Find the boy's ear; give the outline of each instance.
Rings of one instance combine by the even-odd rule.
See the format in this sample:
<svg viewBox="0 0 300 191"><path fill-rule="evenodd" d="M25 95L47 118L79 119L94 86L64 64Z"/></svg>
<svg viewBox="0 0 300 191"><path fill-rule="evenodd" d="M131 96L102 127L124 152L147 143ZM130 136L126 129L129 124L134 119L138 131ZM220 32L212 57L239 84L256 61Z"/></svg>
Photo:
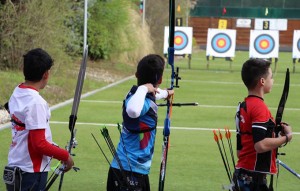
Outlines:
<svg viewBox="0 0 300 191"><path fill-rule="evenodd" d="M161 77L158 82L158 84L161 84L162 82L162 77Z"/></svg>
<svg viewBox="0 0 300 191"><path fill-rule="evenodd" d="M47 70L43 75L43 79L48 79L49 77L49 70Z"/></svg>
<svg viewBox="0 0 300 191"><path fill-rule="evenodd" d="M264 85L265 81L265 79L263 78L260 79L260 84L263 85Z"/></svg>

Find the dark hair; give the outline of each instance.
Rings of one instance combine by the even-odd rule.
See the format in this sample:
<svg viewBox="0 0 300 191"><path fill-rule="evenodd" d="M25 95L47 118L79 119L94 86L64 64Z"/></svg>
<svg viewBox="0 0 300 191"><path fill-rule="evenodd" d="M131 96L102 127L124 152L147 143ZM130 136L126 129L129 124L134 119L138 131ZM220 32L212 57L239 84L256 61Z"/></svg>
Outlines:
<svg viewBox="0 0 300 191"><path fill-rule="evenodd" d="M28 52L23 56L24 60L23 73L25 77L25 80L32 81L36 82L41 80L45 72L49 70L52 66L53 65L53 61L49 54L47 52L40 48L35 48L37 49L33 49Z"/></svg>
<svg viewBox="0 0 300 191"><path fill-rule="evenodd" d="M257 84L260 79L260 78L264 77L268 74L271 63L271 62L268 61L263 59L252 58L248 60L243 64L243 65L241 73L242 79L245 85L248 89L253 89Z"/></svg>
<svg viewBox="0 0 300 191"><path fill-rule="evenodd" d="M148 83L150 83L154 85L157 85L159 81L162 77L164 69L165 62L163 58L160 56L156 54L151 54L142 58L138 64L136 74L138 81L138 85L142 85Z"/></svg>

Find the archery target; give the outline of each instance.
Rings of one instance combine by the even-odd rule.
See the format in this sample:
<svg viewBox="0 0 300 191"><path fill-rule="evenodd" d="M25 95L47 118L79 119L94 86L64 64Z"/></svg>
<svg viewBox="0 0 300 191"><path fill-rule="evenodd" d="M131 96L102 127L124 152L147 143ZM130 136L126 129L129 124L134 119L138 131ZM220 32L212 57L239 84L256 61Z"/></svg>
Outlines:
<svg viewBox="0 0 300 191"><path fill-rule="evenodd" d="M192 27L175 27L174 36L174 45L175 55L186 54L191 54L192 52ZM168 53L169 41L169 27L165 27L164 36L164 54L166 54Z"/></svg>
<svg viewBox="0 0 300 191"><path fill-rule="evenodd" d="M250 40L249 57L252 58L278 58L279 46L279 32L277 31L256 30L251 30L250 36Z"/></svg>
<svg viewBox="0 0 300 191"><path fill-rule="evenodd" d="M293 44L292 57L295 58L300 58L300 30L294 30L293 39Z"/></svg>
<svg viewBox="0 0 300 191"><path fill-rule="evenodd" d="M273 51L275 46L275 42L272 36L271 36L267 34L261 34L263 35L259 35L254 41L254 47L255 51L256 51L262 54L268 54Z"/></svg>
<svg viewBox="0 0 300 191"><path fill-rule="evenodd" d="M229 50L232 44L230 37L226 34L224 33L220 33L218 34L217 34L212 38L211 45L214 50L215 51L219 53L223 53Z"/></svg>
<svg viewBox="0 0 300 191"><path fill-rule="evenodd" d="M179 51L184 49L188 45L189 39L187 35L187 34L182 31L178 30L179 31L175 31L174 38L174 47L175 51Z"/></svg>
<svg viewBox="0 0 300 191"><path fill-rule="evenodd" d="M236 36L236 30L208 29L207 42L206 54L207 56L224 57L233 57L235 56Z"/></svg>

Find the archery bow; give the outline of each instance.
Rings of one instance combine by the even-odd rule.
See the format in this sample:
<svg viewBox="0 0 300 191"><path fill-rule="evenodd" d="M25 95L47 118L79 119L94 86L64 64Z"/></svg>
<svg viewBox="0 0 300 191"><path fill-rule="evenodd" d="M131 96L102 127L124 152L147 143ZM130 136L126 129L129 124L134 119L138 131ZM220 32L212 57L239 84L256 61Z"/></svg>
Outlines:
<svg viewBox="0 0 300 191"><path fill-rule="evenodd" d="M71 149L76 147L77 143L76 139L75 138L76 132L75 125L77 118L77 114L82 90L84 81L87 62L88 55L87 36L87 10L88 0L85 0L84 5L84 37L83 58L78 75L77 83L75 92L74 97L71 114L69 118L69 129L71 134L70 139L66 148L71 156L72 154ZM58 190L60 191L62 186L64 175L64 171L65 167L66 166L62 165L60 167L56 168L54 172L48 180L46 186L45 191L49 190L52 185L58 177L60 175L61 175ZM72 168L76 171L80 169L76 167L75 167Z"/></svg>
<svg viewBox="0 0 300 191"><path fill-rule="evenodd" d="M66 148L70 154L71 155L73 155L71 151L71 149L76 147L77 143L76 139L75 138L76 132L75 125L77 118L77 114L80 101L80 98L82 90L84 79L86 67L88 52L88 48L86 48L84 52L83 60L80 69L78 76L77 84L74 97L72 109L71 114L69 118L69 128L71 135L70 140ZM61 176L59 186L59 190L61 190L62 184L63 183L64 171L65 166L61 165L60 167L56 168L55 172L55 175L50 177L47 182L48 182L46 186L45 191L49 190L49 189L58 177L60 174ZM72 168L76 171L80 169L76 167L75 167Z"/></svg>
<svg viewBox="0 0 300 191"><path fill-rule="evenodd" d="M175 17L175 0L169 0L169 38L168 59L168 63L171 67L171 81L170 88L168 88L172 90L175 87L178 87L178 81L180 78L177 71L177 73L175 73L174 64L174 45ZM164 190L164 186L166 171L167 159L168 149L170 130L170 118L172 106L172 98L168 99L167 100L167 109L166 118L164 122L163 136L162 155L160 168L159 185L159 191L163 191ZM174 85L174 80L176 80L176 82L175 86Z"/></svg>
<svg viewBox="0 0 300 191"><path fill-rule="evenodd" d="M282 131L281 122L285 105L285 104L287 100L289 91L290 77L289 68L287 68L285 80L284 86L282 94L278 107L275 120L276 124L275 131L275 137L278 137L280 131ZM270 183L269 188L270 191L273 191L273 176L275 175L271 175ZM278 151L278 147L275 152L276 158L277 160Z"/></svg>

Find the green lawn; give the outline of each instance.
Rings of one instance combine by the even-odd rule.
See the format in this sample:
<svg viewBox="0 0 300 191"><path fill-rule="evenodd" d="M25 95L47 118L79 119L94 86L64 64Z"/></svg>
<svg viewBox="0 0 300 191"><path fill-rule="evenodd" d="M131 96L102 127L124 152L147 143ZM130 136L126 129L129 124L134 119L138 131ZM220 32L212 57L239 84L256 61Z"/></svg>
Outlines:
<svg viewBox="0 0 300 191"><path fill-rule="evenodd" d="M212 129L222 129L227 126L234 131L234 119L237 103L247 96L247 92L240 78L240 71L242 63L248 58L248 52L237 52L235 60L231 64L220 57L210 61L209 71L205 68L207 63L204 50L193 54L190 70L188 67L188 60L181 58L176 59L175 64L180 67L180 75L182 79L179 83L180 87L175 93L174 102L197 102L200 106L173 107L171 126L170 145L165 186L166 191L184 190L193 191L197 190L214 191L221 190L221 186L228 184L226 173L216 144L213 138ZM83 99L79 106L77 125L77 136L78 146L74 149L75 157L75 163L81 170L77 172L70 172L65 175L63 190L69 191L94 190L105 190L107 174L109 165L97 146L91 135L92 132L97 138L109 159L112 158L100 133L103 124L107 124L110 134L116 146L119 136L116 126L109 125L121 122L121 114L122 100L131 86L136 83L134 78L123 83L92 95ZM290 92L284 113L283 120L291 124L294 132L300 132L299 122L300 104L298 100L300 92L300 75L296 67L296 72L291 74ZM280 53L277 70L274 74L275 82L271 93L265 96L265 100L274 115L275 115L282 91L286 67L293 69L291 53ZM51 125L54 141L63 148L69 138L68 125L56 122L67 122L71 111L71 105L67 105L52 112ZM298 161L300 157L300 153L297 148L300 143L299 134L295 134L291 143L279 150L287 155L279 158L296 171L300 172ZM161 155L162 135L162 129L158 129L154 156L150 176L151 190L158 190L159 167ZM277 190L299 191L299 180L284 169L280 168ZM0 132L0 165L2 169L6 162L7 152L10 141L10 131L7 129ZM162 88L169 87L170 66L165 70ZM166 111L162 106L159 110L159 126L163 126ZM235 133L232 133L232 141L235 148ZM0 183L0 190L4 190L4 184ZM57 190L57 184L50 190ZM58 161L52 161L54 165ZM224 143L227 149L227 142ZM206 128L211 130L199 129Z"/></svg>

